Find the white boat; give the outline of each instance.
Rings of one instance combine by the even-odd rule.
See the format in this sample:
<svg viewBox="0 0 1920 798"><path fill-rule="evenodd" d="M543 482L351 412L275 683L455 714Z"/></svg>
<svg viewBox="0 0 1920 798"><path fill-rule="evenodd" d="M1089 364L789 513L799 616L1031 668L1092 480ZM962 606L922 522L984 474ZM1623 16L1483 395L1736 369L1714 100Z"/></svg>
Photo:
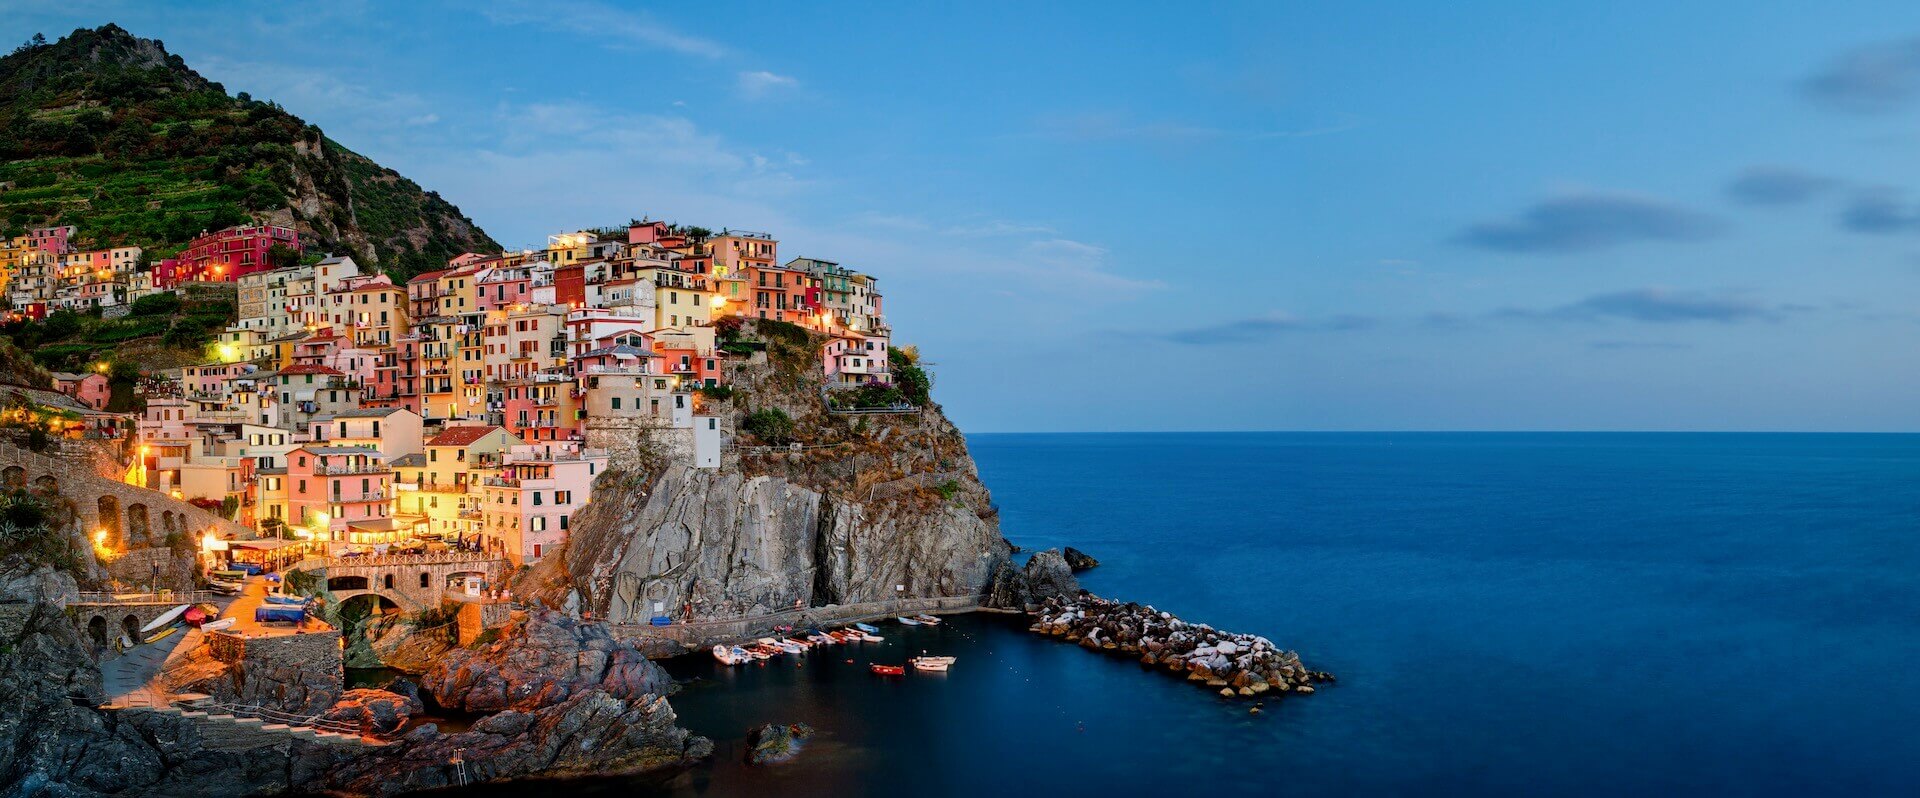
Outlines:
<svg viewBox="0 0 1920 798"><path fill-rule="evenodd" d="M922 624L931 625L938 625L942 623L941 618L927 614L920 614L913 617Z"/></svg>
<svg viewBox="0 0 1920 798"><path fill-rule="evenodd" d="M878 633L879 629L875 626L865 623L854 623L853 627L863 632L871 634Z"/></svg>
<svg viewBox="0 0 1920 798"><path fill-rule="evenodd" d="M913 618L901 616L894 619L903 625L914 626L922 625L922 622Z"/></svg>
<svg viewBox="0 0 1920 798"><path fill-rule="evenodd" d="M870 632L855 630L861 635L864 642L882 642L885 637Z"/></svg>
<svg viewBox="0 0 1920 798"><path fill-rule="evenodd" d="M829 645L837 642L830 636L822 632L811 632L805 638L815 645Z"/></svg>
<svg viewBox="0 0 1920 798"><path fill-rule="evenodd" d="M948 670L951 663L939 661L933 658L915 658L908 661L917 670L939 672L944 672Z"/></svg>
<svg viewBox="0 0 1920 798"><path fill-rule="evenodd" d="M737 665L748 661L752 658L745 650L736 646L714 645L711 651L717 660L727 665Z"/></svg>
<svg viewBox="0 0 1920 798"><path fill-rule="evenodd" d="M938 663L945 665L951 665L957 661L957 658L952 656L922 656L915 658L918 661Z"/></svg>
<svg viewBox="0 0 1920 798"><path fill-rule="evenodd" d="M200 628L204 631L216 631L228 628L232 626L236 623L236 619L230 617L204 623Z"/></svg>
<svg viewBox="0 0 1920 798"><path fill-rule="evenodd" d="M142 627L139 632L143 635L152 632L176 621L191 605L184 604L167 611Z"/></svg>

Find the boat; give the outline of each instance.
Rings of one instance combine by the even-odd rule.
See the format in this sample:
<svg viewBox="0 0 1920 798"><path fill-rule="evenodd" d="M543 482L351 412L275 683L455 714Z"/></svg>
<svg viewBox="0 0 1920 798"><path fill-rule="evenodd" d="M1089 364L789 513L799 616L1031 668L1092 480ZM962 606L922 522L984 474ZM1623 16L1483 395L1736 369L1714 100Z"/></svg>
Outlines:
<svg viewBox="0 0 1920 798"><path fill-rule="evenodd" d="M178 631L180 627L176 624L165 628L145 638L143 642L148 643L154 643L169 636Z"/></svg>
<svg viewBox="0 0 1920 798"><path fill-rule="evenodd" d="M885 639L883 636L863 631L859 632L864 642L881 642Z"/></svg>
<svg viewBox="0 0 1920 798"><path fill-rule="evenodd" d="M236 619L230 617L204 623L200 628L204 631L216 631L225 629L231 627L236 623Z"/></svg>
<svg viewBox="0 0 1920 798"><path fill-rule="evenodd" d="M210 589L219 594L229 596L237 596L243 591L244 587L243 583L219 581L210 581Z"/></svg>
<svg viewBox="0 0 1920 798"><path fill-rule="evenodd" d="M728 665L736 665L744 663L752 659L746 651L736 646L714 645L712 649L713 656L722 663Z"/></svg>
<svg viewBox="0 0 1920 798"><path fill-rule="evenodd" d="M305 605L310 601L303 597L288 596L280 594L268 594L264 598L267 603L282 605Z"/></svg>
<svg viewBox="0 0 1920 798"><path fill-rule="evenodd" d="M942 623L941 618L927 614L920 614L913 617L922 624L931 625L938 625Z"/></svg>
<svg viewBox="0 0 1920 798"><path fill-rule="evenodd" d="M256 623L264 623L281 622L299 625L304 623L306 619L306 611L304 607L262 604L254 609L254 619Z"/></svg>
<svg viewBox="0 0 1920 798"><path fill-rule="evenodd" d="M913 658L908 661L916 670L924 671L941 672L946 672L952 663L937 661L933 658Z"/></svg>
<svg viewBox="0 0 1920 798"><path fill-rule="evenodd" d="M913 618L902 616L894 618L895 620L904 625L913 626L922 625L922 622Z"/></svg>
<svg viewBox="0 0 1920 798"><path fill-rule="evenodd" d="M175 622L191 605L183 604L168 610L140 628L139 633L145 635Z"/></svg>
<svg viewBox="0 0 1920 798"><path fill-rule="evenodd" d="M816 645L829 645L838 642L830 636L822 632L816 631L809 631L806 636L806 639Z"/></svg>
<svg viewBox="0 0 1920 798"><path fill-rule="evenodd" d="M802 647L789 641L773 638L762 638L757 641L764 647L775 649L783 653L798 654L803 650Z"/></svg>
<svg viewBox="0 0 1920 798"><path fill-rule="evenodd" d="M928 656L924 655L914 659L919 661L939 663L946 665L953 665L958 659L952 656Z"/></svg>
<svg viewBox="0 0 1920 798"><path fill-rule="evenodd" d="M803 652L812 648L815 643L799 637L788 637L786 641L800 648Z"/></svg>
<svg viewBox="0 0 1920 798"><path fill-rule="evenodd" d="M853 628L871 634L880 632L879 631L878 627L865 623L857 623L852 624Z"/></svg>
<svg viewBox="0 0 1920 798"><path fill-rule="evenodd" d="M905 670L904 666L898 665L886 665L875 663L869 665L871 672L878 675L889 675L894 676L903 675Z"/></svg>

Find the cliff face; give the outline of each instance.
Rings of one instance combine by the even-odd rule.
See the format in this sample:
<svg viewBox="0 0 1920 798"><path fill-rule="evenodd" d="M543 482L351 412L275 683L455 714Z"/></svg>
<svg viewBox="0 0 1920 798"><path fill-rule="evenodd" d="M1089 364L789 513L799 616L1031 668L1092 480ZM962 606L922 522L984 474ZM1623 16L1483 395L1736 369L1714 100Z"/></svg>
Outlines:
<svg viewBox="0 0 1920 798"><path fill-rule="evenodd" d="M742 431L751 412L777 408L791 418L798 451L742 449L729 454L719 470L625 464L596 485L593 501L574 519L560 567L549 566L523 589L553 603L572 601L614 623L642 623L657 613L692 619L728 618L788 609L909 597L979 596L1011 551L961 435L935 404L916 415L849 416L829 414L819 392L818 336L745 359L729 375L736 394L728 401L706 401L700 412L718 415ZM747 447L762 443L744 432L736 440Z"/></svg>

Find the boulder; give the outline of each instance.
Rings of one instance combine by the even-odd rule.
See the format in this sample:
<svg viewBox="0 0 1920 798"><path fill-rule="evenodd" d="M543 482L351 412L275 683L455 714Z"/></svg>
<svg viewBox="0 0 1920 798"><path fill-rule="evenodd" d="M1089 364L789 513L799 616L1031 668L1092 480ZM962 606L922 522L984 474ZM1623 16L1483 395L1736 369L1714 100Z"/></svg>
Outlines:
<svg viewBox="0 0 1920 798"><path fill-rule="evenodd" d="M1063 558L1072 571L1078 573L1096 567L1100 564L1098 560L1073 547L1065 547L1062 553Z"/></svg>
<svg viewBox="0 0 1920 798"><path fill-rule="evenodd" d="M560 611L536 610L508 624L498 640L480 647L453 649L421 676L421 687L444 709L471 712L494 712L506 709L526 711L563 702L584 691L601 690L618 699L633 700L669 694L673 688L671 677L634 644L614 640L603 625L580 622Z"/></svg>
<svg viewBox="0 0 1920 798"><path fill-rule="evenodd" d="M988 587L987 606L1008 609L1026 610L1049 598L1072 598L1081 591L1072 571L1059 551L1050 549L1034 553L1023 567L1016 569L1006 562L997 567Z"/></svg>
<svg viewBox="0 0 1920 798"><path fill-rule="evenodd" d="M775 724L770 723L750 731L747 740L749 747L745 758L749 764L761 765L788 760L798 753L799 743L813 734L813 729L805 723Z"/></svg>
<svg viewBox="0 0 1920 798"><path fill-rule="evenodd" d="M365 732L390 734L402 728L412 716L422 710L417 699L385 690L361 688L346 691L338 701L320 716L326 720L347 723Z"/></svg>

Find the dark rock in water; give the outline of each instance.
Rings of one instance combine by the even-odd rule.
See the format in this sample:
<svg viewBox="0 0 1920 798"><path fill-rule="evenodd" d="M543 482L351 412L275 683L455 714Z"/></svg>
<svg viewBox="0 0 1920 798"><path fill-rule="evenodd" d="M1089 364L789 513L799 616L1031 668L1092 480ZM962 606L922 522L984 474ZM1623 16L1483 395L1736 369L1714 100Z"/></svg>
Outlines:
<svg viewBox="0 0 1920 798"><path fill-rule="evenodd" d="M557 611L536 610L510 624L496 641L479 648L454 649L421 676L421 687L442 707L455 711L493 712L505 709L526 710L557 704L578 693L599 689L618 699L634 701L650 696L665 696L673 690L671 677L633 644L615 640L602 625L581 622Z"/></svg>
<svg viewBox="0 0 1920 798"><path fill-rule="evenodd" d="M320 715L323 719L347 723L365 732L389 734L402 728L411 717L422 710L418 699L379 689L362 688L347 691L336 703Z"/></svg>
<svg viewBox="0 0 1920 798"><path fill-rule="evenodd" d="M1073 547L1066 547L1061 555L1073 573L1078 573L1095 567L1100 564L1098 560Z"/></svg>
<svg viewBox="0 0 1920 798"><path fill-rule="evenodd" d="M1026 610L1049 598L1072 598L1080 592L1079 585L1066 561L1058 550L1050 549L1033 554L1022 568L1016 570L1010 565L1003 563L996 570L989 586L986 605L994 608Z"/></svg>
<svg viewBox="0 0 1920 798"><path fill-rule="evenodd" d="M747 740L750 747L747 753L747 763L757 765L766 764L788 760L798 753L798 743L813 735L813 729L805 723L788 724L767 724L749 732Z"/></svg>
<svg viewBox="0 0 1920 798"><path fill-rule="evenodd" d="M1226 697L1251 697L1272 691L1308 694L1315 692L1312 683L1332 681L1331 674L1306 669L1296 652L1279 649L1268 639L1255 635L1226 632L1204 624L1193 624L1147 605L1105 599L1083 592L1070 600L1050 596L1028 610L1034 621L1029 630L1076 643L1085 648L1137 659L1144 666L1164 669Z"/></svg>

